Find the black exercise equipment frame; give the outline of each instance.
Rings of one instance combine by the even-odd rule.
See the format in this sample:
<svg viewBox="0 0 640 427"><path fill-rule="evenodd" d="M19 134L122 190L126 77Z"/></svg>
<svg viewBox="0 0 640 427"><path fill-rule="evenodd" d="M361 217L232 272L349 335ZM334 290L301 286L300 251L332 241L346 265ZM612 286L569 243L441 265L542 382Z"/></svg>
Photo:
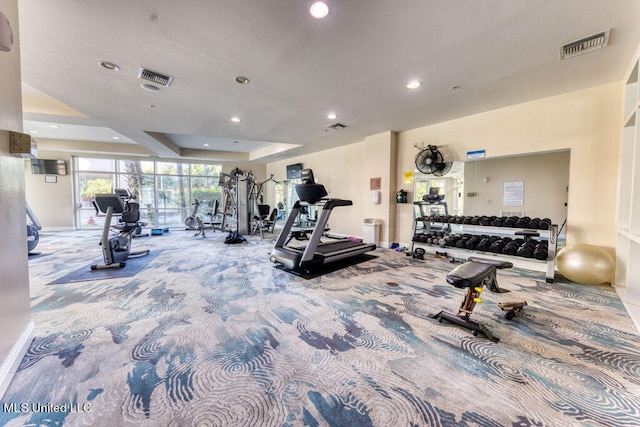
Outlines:
<svg viewBox="0 0 640 427"><path fill-rule="evenodd" d="M105 218L100 243L103 255L104 264L95 264L91 265L91 270L114 268L122 268L126 266L125 260L132 257L138 257L147 255L151 251L148 249L136 252L130 252L131 244L132 234L139 226L138 222L139 218L139 204L132 202L128 202L126 206L120 194L95 194L93 201L96 208L105 214ZM113 226L119 232L117 236L110 237L111 222L113 215L120 215L124 221L124 225Z"/></svg>

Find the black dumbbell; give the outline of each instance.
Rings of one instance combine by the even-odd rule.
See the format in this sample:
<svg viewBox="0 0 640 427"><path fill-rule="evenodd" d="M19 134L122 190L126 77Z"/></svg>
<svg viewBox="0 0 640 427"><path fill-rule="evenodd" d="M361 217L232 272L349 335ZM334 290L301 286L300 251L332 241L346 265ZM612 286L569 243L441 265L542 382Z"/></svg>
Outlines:
<svg viewBox="0 0 640 427"><path fill-rule="evenodd" d="M489 238L482 238L478 243L476 247L476 250L483 251L489 251L490 245L491 245L490 240Z"/></svg>
<svg viewBox="0 0 640 427"><path fill-rule="evenodd" d="M514 241L511 241L505 245L502 251L503 254L512 255L516 255L519 247L518 243Z"/></svg>
<svg viewBox="0 0 640 427"><path fill-rule="evenodd" d="M533 229L538 229L540 224L540 219L538 218L532 218L528 225L528 228Z"/></svg>
<svg viewBox="0 0 640 427"><path fill-rule="evenodd" d="M471 236L465 243L465 248L471 250L473 250L477 245L479 241L479 237L477 236Z"/></svg>
<svg viewBox="0 0 640 427"><path fill-rule="evenodd" d="M533 252L533 257L539 260L544 260L548 259L548 249L547 244L543 243L539 243L535 248Z"/></svg>
<svg viewBox="0 0 640 427"><path fill-rule="evenodd" d="M518 228L527 228L529 225L530 220L531 222L531 218L526 216L518 219L515 223L515 227Z"/></svg>
<svg viewBox="0 0 640 427"><path fill-rule="evenodd" d="M492 243L490 247L490 251L494 253L502 253L502 251L504 244L502 240L500 238Z"/></svg>
<svg viewBox="0 0 640 427"><path fill-rule="evenodd" d="M538 228L542 230L547 230L550 228L551 224L551 220L548 218L542 218L539 223Z"/></svg>
<svg viewBox="0 0 640 427"><path fill-rule="evenodd" d="M535 247L536 246L532 243L530 242L526 242L520 246L517 251L517 255L523 257L528 258L532 258Z"/></svg>

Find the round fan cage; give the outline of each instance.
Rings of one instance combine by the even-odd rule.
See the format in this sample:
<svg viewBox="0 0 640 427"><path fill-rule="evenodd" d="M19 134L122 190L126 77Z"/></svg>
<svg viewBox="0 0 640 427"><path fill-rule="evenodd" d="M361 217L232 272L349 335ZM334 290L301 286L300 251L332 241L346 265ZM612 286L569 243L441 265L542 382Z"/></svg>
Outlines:
<svg viewBox="0 0 640 427"><path fill-rule="evenodd" d="M428 147L421 150L416 157L415 162L416 168L421 172L427 174L433 174L437 176L442 176L449 172L453 162L445 162L442 153L437 148L437 146L429 145Z"/></svg>

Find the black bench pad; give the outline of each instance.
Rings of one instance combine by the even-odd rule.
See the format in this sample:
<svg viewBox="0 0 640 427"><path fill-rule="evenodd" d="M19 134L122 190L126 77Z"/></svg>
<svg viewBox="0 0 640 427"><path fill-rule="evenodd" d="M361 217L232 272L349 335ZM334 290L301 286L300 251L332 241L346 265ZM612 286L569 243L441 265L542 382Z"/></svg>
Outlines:
<svg viewBox="0 0 640 427"><path fill-rule="evenodd" d="M485 278L486 278L496 270L496 266L488 263L472 262L467 262L460 265L453 270L447 275L446 279L448 283L458 288L471 288L482 284Z"/></svg>
<svg viewBox="0 0 640 427"><path fill-rule="evenodd" d="M469 257L466 261L472 262L492 265L499 269L512 268L514 263L497 259L492 259L476 257Z"/></svg>

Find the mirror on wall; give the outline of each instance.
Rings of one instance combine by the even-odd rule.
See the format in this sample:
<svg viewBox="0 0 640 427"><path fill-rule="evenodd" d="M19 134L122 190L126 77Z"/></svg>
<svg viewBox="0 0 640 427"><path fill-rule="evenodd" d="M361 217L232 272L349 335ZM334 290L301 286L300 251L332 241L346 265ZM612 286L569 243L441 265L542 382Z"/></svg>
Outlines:
<svg viewBox="0 0 640 427"><path fill-rule="evenodd" d="M435 215L463 215L464 197L463 199L464 183L464 162L453 162L452 166L449 172L442 176L436 176L432 174L425 174L416 170L414 174L414 202L433 200L438 202L424 205L422 210L429 209L423 213L418 205L414 205L416 216Z"/></svg>
<svg viewBox="0 0 640 427"><path fill-rule="evenodd" d="M483 216L528 216L532 218L550 218L553 224L562 225L567 218L567 208L570 156L569 150L547 153L537 153L506 157L453 162L452 170L440 177L415 171L414 176L414 201L423 201L431 189L437 188L442 196L444 205L437 208L441 213L432 212L428 215L444 215L445 207L448 215ZM415 211L415 216L421 216L426 214Z"/></svg>

